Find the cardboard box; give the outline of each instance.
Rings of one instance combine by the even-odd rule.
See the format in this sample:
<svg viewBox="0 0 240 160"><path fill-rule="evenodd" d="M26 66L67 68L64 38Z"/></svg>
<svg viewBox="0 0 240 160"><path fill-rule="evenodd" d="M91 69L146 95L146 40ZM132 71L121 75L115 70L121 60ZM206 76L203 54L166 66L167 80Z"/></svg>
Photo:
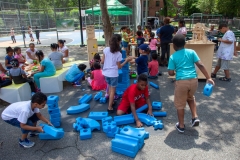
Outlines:
<svg viewBox="0 0 240 160"><path fill-rule="evenodd" d="M87 47L88 59L89 61L92 60L96 52L97 54L98 50L97 39L93 38L95 39L87 39Z"/></svg>
<svg viewBox="0 0 240 160"><path fill-rule="evenodd" d="M94 25L88 25L87 27L86 25L87 38L90 39L95 38L95 30Z"/></svg>

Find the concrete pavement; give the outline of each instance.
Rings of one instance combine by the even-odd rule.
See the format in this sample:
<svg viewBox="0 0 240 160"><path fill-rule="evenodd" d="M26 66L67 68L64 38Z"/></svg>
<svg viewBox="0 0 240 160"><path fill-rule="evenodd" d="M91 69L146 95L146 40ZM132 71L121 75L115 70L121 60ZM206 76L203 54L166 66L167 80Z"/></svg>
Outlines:
<svg viewBox="0 0 240 160"><path fill-rule="evenodd" d="M161 131L154 131L152 126L148 127L144 126L145 129L150 132L150 138L145 140L145 144L136 156L135 160L165 160L180 159L185 160L192 159L196 160L201 159L239 159L240 155L240 105L239 66L240 58L238 57L231 62L231 72L232 82L223 82L216 79L213 94L209 97L203 96L202 91L206 81L199 81L199 86L196 94L196 98L198 110L198 114L201 121L201 127L191 128L189 122L191 118L190 109L186 107L185 123L186 127L184 134L178 133L174 126L177 121L176 110L173 104L173 98L174 84L168 78L166 66L159 69L164 73L154 82L159 84L160 91L150 87L151 96L151 100L161 100L163 104L163 110L167 111L168 117L160 118L163 122L165 128ZM37 138L29 138L37 143L33 148L29 149L20 148L18 145L18 139L20 135L20 129L11 126L0 119L0 160L25 159L44 159L74 160L78 159L83 160L105 160L109 159L120 160L132 159L111 151L111 139L106 137L105 133L101 131L94 131L92 139L83 141L79 139L79 133L73 131L72 124L77 116L86 117L90 111L106 111L107 105L103 105L93 100L90 103L90 110L77 115L67 115L66 110L69 106L77 104L80 97L86 93L97 93L91 91L85 84L80 87L73 87L69 84L64 82L64 90L57 94L60 98L59 104L62 116L62 126L65 131L65 135L63 139L55 141L42 141ZM73 47L69 47L71 55L77 59L87 59L86 48ZM0 62L3 62L4 53L4 49L0 48ZM0 113L4 110L7 104L0 101ZM37 47L47 53L51 52L49 47ZM48 117L47 108L41 110L42 114ZM223 71L219 71L218 77L223 76ZM216 63L216 58L214 58L214 66Z"/></svg>

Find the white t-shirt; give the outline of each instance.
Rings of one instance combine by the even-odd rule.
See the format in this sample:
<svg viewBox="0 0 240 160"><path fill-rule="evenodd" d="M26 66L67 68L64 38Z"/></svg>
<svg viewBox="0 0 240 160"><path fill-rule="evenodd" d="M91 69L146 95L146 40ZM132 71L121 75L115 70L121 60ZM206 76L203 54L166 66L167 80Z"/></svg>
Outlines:
<svg viewBox="0 0 240 160"><path fill-rule="evenodd" d="M65 51L69 49L68 48L67 46L63 46L61 49L59 46L58 51L62 53L64 57L68 57L65 55ZM69 55L68 54L68 56L69 56Z"/></svg>
<svg viewBox="0 0 240 160"><path fill-rule="evenodd" d="M28 52L34 57L36 57L35 52L36 54L37 49L35 47L33 52L30 48L29 48L25 51ZM28 55L26 52L26 58L27 62L28 60L32 60Z"/></svg>
<svg viewBox="0 0 240 160"><path fill-rule="evenodd" d="M229 30L229 31L226 32L222 38L222 40L228 40L232 42L233 42L233 43L229 44L222 42L221 42L217 52L217 57L224 60L231 60L233 59L234 49L234 42L236 41L236 40L235 36L233 32Z"/></svg>
<svg viewBox="0 0 240 160"><path fill-rule="evenodd" d="M179 28L176 34L181 34L186 35L187 33L186 27L182 27L180 28Z"/></svg>
<svg viewBox="0 0 240 160"><path fill-rule="evenodd" d="M29 117L30 118L34 113L38 113L40 112L38 108L35 108L33 111L31 108L31 101L23 101L21 102L17 102L10 105L2 112L2 116L1 114L3 120L10 120L14 118L18 118L16 119L21 123L26 124Z"/></svg>
<svg viewBox="0 0 240 160"><path fill-rule="evenodd" d="M11 30L10 35L13 36L14 36L14 30Z"/></svg>
<svg viewBox="0 0 240 160"><path fill-rule="evenodd" d="M104 64L103 66L103 70L102 72L104 76L109 77L118 77L118 69L117 62L120 62L122 59L122 54L120 52L116 52L114 53L110 52L110 47L106 47L103 51L103 52L105 56Z"/></svg>
<svg viewBox="0 0 240 160"><path fill-rule="evenodd" d="M30 27L28 32L30 33L28 34L32 34L32 29Z"/></svg>

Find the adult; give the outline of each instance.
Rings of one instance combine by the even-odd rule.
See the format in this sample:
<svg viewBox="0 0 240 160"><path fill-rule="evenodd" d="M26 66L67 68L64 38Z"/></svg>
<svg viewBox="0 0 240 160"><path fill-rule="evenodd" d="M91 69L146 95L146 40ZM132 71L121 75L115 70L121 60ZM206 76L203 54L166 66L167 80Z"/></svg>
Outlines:
<svg viewBox="0 0 240 160"><path fill-rule="evenodd" d="M208 30L208 34L207 38L213 42L216 43L215 48L217 51L218 47L218 43L219 41L217 39L219 32L220 31L213 29L216 27L213 25L211 25L209 32Z"/></svg>
<svg viewBox="0 0 240 160"><path fill-rule="evenodd" d="M155 18L154 23L154 27L157 28L159 24L159 20Z"/></svg>
<svg viewBox="0 0 240 160"><path fill-rule="evenodd" d="M67 41L63 40L58 40L58 44L59 48L58 46L58 51L62 53L63 55L63 61L64 63L69 61L69 51L68 47L63 44Z"/></svg>
<svg viewBox="0 0 240 160"><path fill-rule="evenodd" d="M15 35L13 27L10 32L11 38L14 44L15 43L16 43Z"/></svg>
<svg viewBox="0 0 240 160"><path fill-rule="evenodd" d="M37 44L41 44L40 39L40 31L36 25L36 27L35 31L37 42Z"/></svg>
<svg viewBox="0 0 240 160"><path fill-rule="evenodd" d="M160 26L157 30L156 32L158 41L157 40L157 45L158 49L157 47L158 53L157 53L159 57L160 55L160 49L161 45L160 36L160 30L162 27L163 25L164 27L164 23L162 22L161 21Z"/></svg>
<svg viewBox="0 0 240 160"><path fill-rule="evenodd" d="M57 51L58 47L58 44L54 43L50 45L51 51L52 49L52 53L49 54L48 57L53 63L57 71L58 70L63 68L63 55L62 53Z"/></svg>
<svg viewBox="0 0 240 160"><path fill-rule="evenodd" d="M26 38L25 31L25 27L23 25L21 29L22 30L23 38L24 40Z"/></svg>
<svg viewBox="0 0 240 160"><path fill-rule="evenodd" d="M33 43L34 41L34 39L32 33L33 35L31 26L29 26L28 29L28 33L30 38Z"/></svg>
<svg viewBox="0 0 240 160"><path fill-rule="evenodd" d="M178 29L176 33L177 34L181 34L185 36L186 38L187 30L185 26L185 21L183 20L179 20L178 25L179 28Z"/></svg>
<svg viewBox="0 0 240 160"><path fill-rule="evenodd" d="M164 65L168 66L168 62L170 55L170 44L172 41L172 34L174 33L174 29L173 26L170 25L170 18L168 17L167 16L164 20L164 25L160 30L160 35L159 33L161 44L161 59L160 66L164 66ZM167 54L167 58L165 61L165 54Z"/></svg>
<svg viewBox="0 0 240 160"><path fill-rule="evenodd" d="M34 60L38 60L35 54L36 54L37 49L35 48L35 44L33 43L31 43L30 42L29 47L26 51L26 61L31 64L31 62L32 64Z"/></svg>

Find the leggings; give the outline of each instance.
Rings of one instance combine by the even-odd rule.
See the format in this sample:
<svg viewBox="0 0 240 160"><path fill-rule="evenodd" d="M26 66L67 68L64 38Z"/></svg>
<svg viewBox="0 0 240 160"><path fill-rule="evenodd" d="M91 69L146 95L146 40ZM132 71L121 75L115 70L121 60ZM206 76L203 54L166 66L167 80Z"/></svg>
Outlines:
<svg viewBox="0 0 240 160"><path fill-rule="evenodd" d="M40 88L40 80L39 79L43 77L49 77L55 75L55 73L45 72L41 72L34 74L34 80L38 88Z"/></svg>

